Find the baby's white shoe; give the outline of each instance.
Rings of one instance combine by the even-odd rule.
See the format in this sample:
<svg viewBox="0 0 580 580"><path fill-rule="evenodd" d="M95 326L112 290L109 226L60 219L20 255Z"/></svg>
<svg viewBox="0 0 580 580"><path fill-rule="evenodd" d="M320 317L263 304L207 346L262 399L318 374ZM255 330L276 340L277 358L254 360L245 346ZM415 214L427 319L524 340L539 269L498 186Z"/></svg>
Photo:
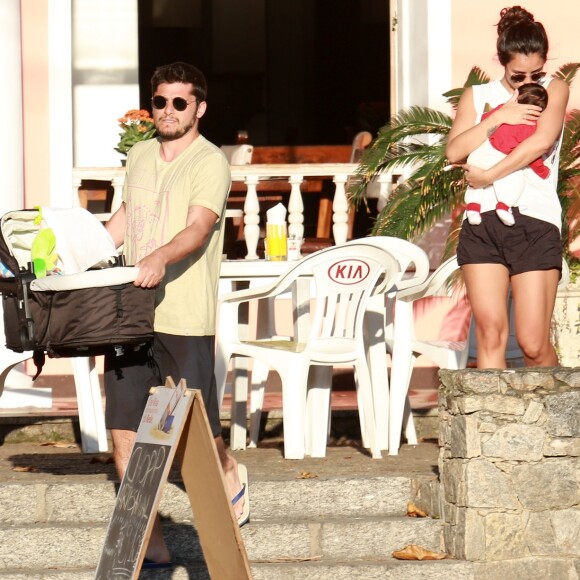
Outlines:
<svg viewBox="0 0 580 580"><path fill-rule="evenodd" d="M468 210L467 213L467 218L468 222L472 225L477 225L481 224L482 219L481 218L481 214L478 212L470 210Z"/></svg>
<svg viewBox="0 0 580 580"><path fill-rule="evenodd" d="M466 214L468 222L472 225L480 225L482 220L480 211L481 207L480 204L474 203L469 203L466 207Z"/></svg>
<svg viewBox="0 0 580 580"><path fill-rule="evenodd" d="M502 202L498 202L496 206L496 213L498 217L504 224L508 226L512 226L515 224L515 220L513 216L511 208Z"/></svg>

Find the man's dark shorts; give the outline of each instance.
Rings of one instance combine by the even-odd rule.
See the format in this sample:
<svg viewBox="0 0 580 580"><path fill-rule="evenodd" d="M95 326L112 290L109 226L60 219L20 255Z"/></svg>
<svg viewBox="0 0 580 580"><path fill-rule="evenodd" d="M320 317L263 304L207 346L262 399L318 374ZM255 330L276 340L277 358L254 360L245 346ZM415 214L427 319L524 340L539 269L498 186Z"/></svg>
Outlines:
<svg viewBox="0 0 580 580"><path fill-rule="evenodd" d="M494 211L481 213L482 223L478 225L472 225L464 220L460 234L457 255L459 265L472 264L503 264L508 270L510 275L517 275L525 272L556 269L562 271L562 245L559 229L553 224L521 214L517 208L513 208L515 226L507 226L501 222Z"/></svg>
<svg viewBox="0 0 580 580"><path fill-rule="evenodd" d="M153 347L136 350L128 349L121 356L117 356L112 352L105 356L105 392L106 400L105 421L108 429L116 429L137 431L148 397L150 387L165 384L166 377L170 376L176 384L182 377L186 380L187 388L201 389L213 436L221 435L221 424L219 418L219 409L214 371L215 353L215 336L179 336L160 333L155 333Z"/></svg>

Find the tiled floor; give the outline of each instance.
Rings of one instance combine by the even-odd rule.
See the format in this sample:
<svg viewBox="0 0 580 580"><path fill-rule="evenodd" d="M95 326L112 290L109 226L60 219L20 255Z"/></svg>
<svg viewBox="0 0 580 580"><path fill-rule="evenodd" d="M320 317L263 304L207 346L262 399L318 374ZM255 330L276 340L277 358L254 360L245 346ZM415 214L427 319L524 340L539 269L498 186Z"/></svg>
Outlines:
<svg viewBox="0 0 580 580"><path fill-rule="evenodd" d="M27 409L26 414L41 415L68 416L77 414L77 403L73 382L71 376L50 375L40 376L35 383L35 387L52 387L53 403L52 409ZM340 369L334 372L331 400L332 409L341 410L357 409L356 394L352 372L347 370ZM410 395L412 409L428 409L437 407L437 390L433 386L432 373L430 370L423 378L423 385L411 384ZM268 411L281 409L282 403L279 381L275 376L269 380L266 391L264 409ZM227 394L224 401L224 409L229 408L229 397ZM17 414L10 411L4 411L0 410L0 414Z"/></svg>

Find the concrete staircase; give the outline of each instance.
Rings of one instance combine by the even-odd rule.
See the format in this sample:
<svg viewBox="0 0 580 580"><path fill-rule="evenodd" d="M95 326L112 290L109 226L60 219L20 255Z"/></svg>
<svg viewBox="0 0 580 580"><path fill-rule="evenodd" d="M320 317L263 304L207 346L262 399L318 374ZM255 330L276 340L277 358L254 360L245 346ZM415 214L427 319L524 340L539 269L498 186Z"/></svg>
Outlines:
<svg viewBox="0 0 580 580"><path fill-rule="evenodd" d="M435 476L380 473L382 461L348 456L345 450L340 456L341 465L334 464L333 453L315 463L281 461L275 450L254 449L243 452L250 474L251 522L241 530L255 580L322 579L405 579L454 580L473 578L472 563L456 561L396 561L391 553L413 543L438 552L441 548L441 525L437 519L405 517L407 501L428 502L437 496ZM112 465L101 462L107 458L54 450L52 455L19 453L20 445L11 445L11 453L0 464L0 576L11 580L30 579L81 580L93 578L109 517L114 505L116 483ZM188 500L180 484L178 474L173 472L163 494L160 511L164 520L164 533L173 553L176 566L173 571L145 571L140 578L208 579ZM31 465L31 472L14 471L14 467ZM317 476L303 469L312 470L317 465ZM354 469L348 470L350 459Z"/></svg>

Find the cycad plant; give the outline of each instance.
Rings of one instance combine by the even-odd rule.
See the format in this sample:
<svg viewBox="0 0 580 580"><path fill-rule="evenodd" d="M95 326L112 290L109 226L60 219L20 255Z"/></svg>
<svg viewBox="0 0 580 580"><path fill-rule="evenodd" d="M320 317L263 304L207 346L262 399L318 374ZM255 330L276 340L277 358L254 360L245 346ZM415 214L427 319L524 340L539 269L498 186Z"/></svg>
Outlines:
<svg viewBox="0 0 580 580"><path fill-rule="evenodd" d="M411 239L428 230L438 220L451 211L462 207L466 185L462 169L443 170L446 165L445 146L452 123L452 117L437 110L416 106L399 112L382 128L362 157L350 190L350 203L357 207L364 203L366 186L382 172L403 173L406 177L398 185L385 206L376 218L370 235L387 235ZM562 234L564 249L567 254L569 242L580 233L580 192L579 188L580 164L580 110L573 110L567 117L560 156L559 176L557 189L565 217ZM460 97L466 87L477 84L490 82L490 77L474 66L462 88L452 90L444 94L449 104L456 108ZM571 84L580 66L580 62L563 65L553 76ZM454 225L451 229L445 254L454 254L461 218L461 212L457 212Z"/></svg>

